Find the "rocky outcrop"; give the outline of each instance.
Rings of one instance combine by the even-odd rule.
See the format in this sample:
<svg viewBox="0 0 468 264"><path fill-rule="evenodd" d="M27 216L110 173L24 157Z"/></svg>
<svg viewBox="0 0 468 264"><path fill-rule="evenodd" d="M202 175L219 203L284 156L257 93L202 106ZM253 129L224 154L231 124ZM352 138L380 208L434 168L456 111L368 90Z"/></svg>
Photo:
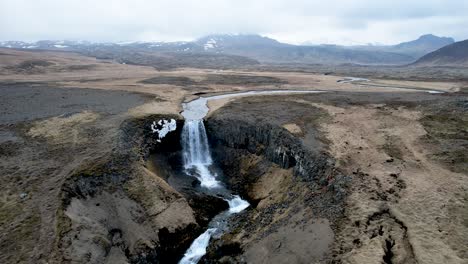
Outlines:
<svg viewBox="0 0 468 264"><path fill-rule="evenodd" d="M221 261L248 262L255 262L255 256L269 250L268 259L274 262L284 258L289 258L298 260L309 259L321 260L326 257L330 241L333 241L333 233L330 228L334 226L335 221L341 217L348 179L339 172L334 169L334 162L318 143L315 149L305 145L302 139L295 136L281 126L270 122L260 122L246 118L220 116L214 115L205 122L214 158L224 173L224 180L234 192L239 193L251 202L252 208L231 221L231 230L220 239L213 241L208 249L208 253L204 259L206 263ZM309 242L324 251L312 252L295 247L289 248L285 245L281 248L281 244L274 246L272 241L281 240L294 244L296 239L294 234L300 226L308 230L303 238L307 241L317 235L332 238ZM260 249L257 245L263 245Z"/></svg>
<svg viewBox="0 0 468 264"><path fill-rule="evenodd" d="M344 183L346 182L343 176L333 171L334 160L323 151L314 151L304 146L300 138L296 137L284 128L268 123L253 123L245 120L227 119L218 119L215 117L208 120L206 125L210 139L212 149L216 153L215 157L228 175L234 170L240 171L239 164L235 164L242 156L238 154L252 154L258 156L264 157L266 161L276 164L283 169L292 169L294 175L305 184L312 186L325 186L329 189L332 189L337 200L342 200L345 194ZM263 163L264 168L269 165ZM316 148L321 148L318 144Z"/></svg>
<svg viewBox="0 0 468 264"><path fill-rule="evenodd" d="M202 233L209 220L220 211L228 207L224 200L193 192L180 192L168 184L163 177L145 167L145 160L153 153L178 153L180 149L180 133L184 121L177 120L177 130L168 133L162 138L154 135L151 126L155 120L176 118L178 117L153 115L138 119L130 119L122 124L120 139L112 155L86 162L69 177L62 187L61 193L62 205L58 213L58 222L57 255L60 262L102 263L106 262L155 263L176 263L197 236ZM211 206L201 206L207 203ZM163 167L171 164L162 164Z"/></svg>
<svg viewBox="0 0 468 264"><path fill-rule="evenodd" d="M181 149L180 140L180 133L181 133L184 121L177 116L163 115L150 115L143 118L133 119L127 120L121 127L121 133L119 150L124 151L133 151L137 158L147 159L151 152L173 152ZM173 119L176 121L176 130L167 134L164 138L164 140L159 140L152 129L153 122L161 120L168 120Z"/></svg>
<svg viewBox="0 0 468 264"><path fill-rule="evenodd" d="M221 145L229 148L238 149L244 149L253 154L265 156L268 160L278 165L284 169L293 168L295 174L299 176L308 182L319 179L333 164L331 159L323 153L319 155L305 148L299 138L295 137L285 129L268 123L251 123L247 121L241 120L220 119L212 118L207 123L208 134L214 147Z"/></svg>

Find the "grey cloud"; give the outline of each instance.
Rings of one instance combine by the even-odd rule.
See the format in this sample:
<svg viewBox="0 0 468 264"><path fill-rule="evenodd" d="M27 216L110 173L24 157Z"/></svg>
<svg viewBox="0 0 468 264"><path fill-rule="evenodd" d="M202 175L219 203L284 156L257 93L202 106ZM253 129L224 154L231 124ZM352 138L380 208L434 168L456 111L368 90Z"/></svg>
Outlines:
<svg viewBox="0 0 468 264"><path fill-rule="evenodd" d="M190 0L94 0L1 0L0 5L0 40L81 39L97 41L148 40L188 40L212 33L258 33L276 37L283 41L298 43L306 41L315 43L326 42L344 43L349 42L377 42L392 43L413 38L426 33L434 33L453 36L459 39L468 37L468 20L466 16L468 9L467 1L451 0L400 0L386 1L364 0L329 0L325 1L307 0L206 0L202 1Z"/></svg>

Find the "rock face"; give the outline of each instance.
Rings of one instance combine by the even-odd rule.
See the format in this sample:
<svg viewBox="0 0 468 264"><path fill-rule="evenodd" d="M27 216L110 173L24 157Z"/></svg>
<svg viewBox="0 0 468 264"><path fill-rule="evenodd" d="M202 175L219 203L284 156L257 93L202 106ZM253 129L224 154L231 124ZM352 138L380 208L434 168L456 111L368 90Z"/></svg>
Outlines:
<svg viewBox="0 0 468 264"><path fill-rule="evenodd" d="M250 153L265 156L266 159L276 164L283 169L287 169L292 168L295 175L299 176L306 181L312 181L320 177L330 167L332 160L328 157L324 155L318 155L307 149L303 146L300 140L292 135L287 130L268 123L253 124L247 121L239 120L219 119L213 118L208 123L208 133L216 147L222 145L229 148L246 150Z"/></svg>
<svg viewBox="0 0 468 264"><path fill-rule="evenodd" d="M256 263L261 259L273 263L285 263L292 260L298 263L323 260L327 259L328 249L333 240L332 226L342 213L342 204L346 195L345 188L348 179L333 169L333 160L321 150L321 144L317 143L314 148L306 147L302 139L296 137L287 130L274 122L263 122L234 114L229 109L219 114L215 114L207 120L206 127L215 160L224 172L224 180L229 188L251 202L252 208L232 219L230 232L219 239L212 242L204 259L205 263L215 263L221 261ZM306 243L306 248L300 247Z"/></svg>

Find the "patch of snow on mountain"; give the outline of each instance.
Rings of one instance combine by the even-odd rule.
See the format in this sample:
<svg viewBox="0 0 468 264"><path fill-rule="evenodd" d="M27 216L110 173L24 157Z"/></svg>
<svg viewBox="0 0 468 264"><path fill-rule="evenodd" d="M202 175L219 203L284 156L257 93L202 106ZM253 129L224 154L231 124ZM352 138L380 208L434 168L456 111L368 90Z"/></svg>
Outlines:
<svg viewBox="0 0 468 264"><path fill-rule="evenodd" d="M204 45L204 49L207 50L212 49L217 47L217 43L215 39L212 38L208 40Z"/></svg>
<svg viewBox="0 0 468 264"><path fill-rule="evenodd" d="M59 48L65 48L69 46L57 44L55 45L54 46L54 47Z"/></svg>
<svg viewBox="0 0 468 264"><path fill-rule="evenodd" d="M120 46L124 46L134 44L138 44L138 42L132 41L123 41L115 43Z"/></svg>

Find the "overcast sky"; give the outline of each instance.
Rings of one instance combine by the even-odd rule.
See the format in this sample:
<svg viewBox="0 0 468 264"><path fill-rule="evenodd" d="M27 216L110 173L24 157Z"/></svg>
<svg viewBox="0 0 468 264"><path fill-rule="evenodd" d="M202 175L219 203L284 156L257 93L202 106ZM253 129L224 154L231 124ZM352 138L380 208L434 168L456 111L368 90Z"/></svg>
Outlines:
<svg viewBox="0 0 468 264"><path fill-rule="evenodd" d="M31 41L43 39L58 39L104 41L163 41L190 40L212 33L226 33L259 34L275 38L281 41L295 44L308 43L364 44L373 43L391 44L414 39L423 34L430 33L441 36L449 36L459 40L468 39L468 0L272 0L0 0L0 40L20 40Z"/></svg>

